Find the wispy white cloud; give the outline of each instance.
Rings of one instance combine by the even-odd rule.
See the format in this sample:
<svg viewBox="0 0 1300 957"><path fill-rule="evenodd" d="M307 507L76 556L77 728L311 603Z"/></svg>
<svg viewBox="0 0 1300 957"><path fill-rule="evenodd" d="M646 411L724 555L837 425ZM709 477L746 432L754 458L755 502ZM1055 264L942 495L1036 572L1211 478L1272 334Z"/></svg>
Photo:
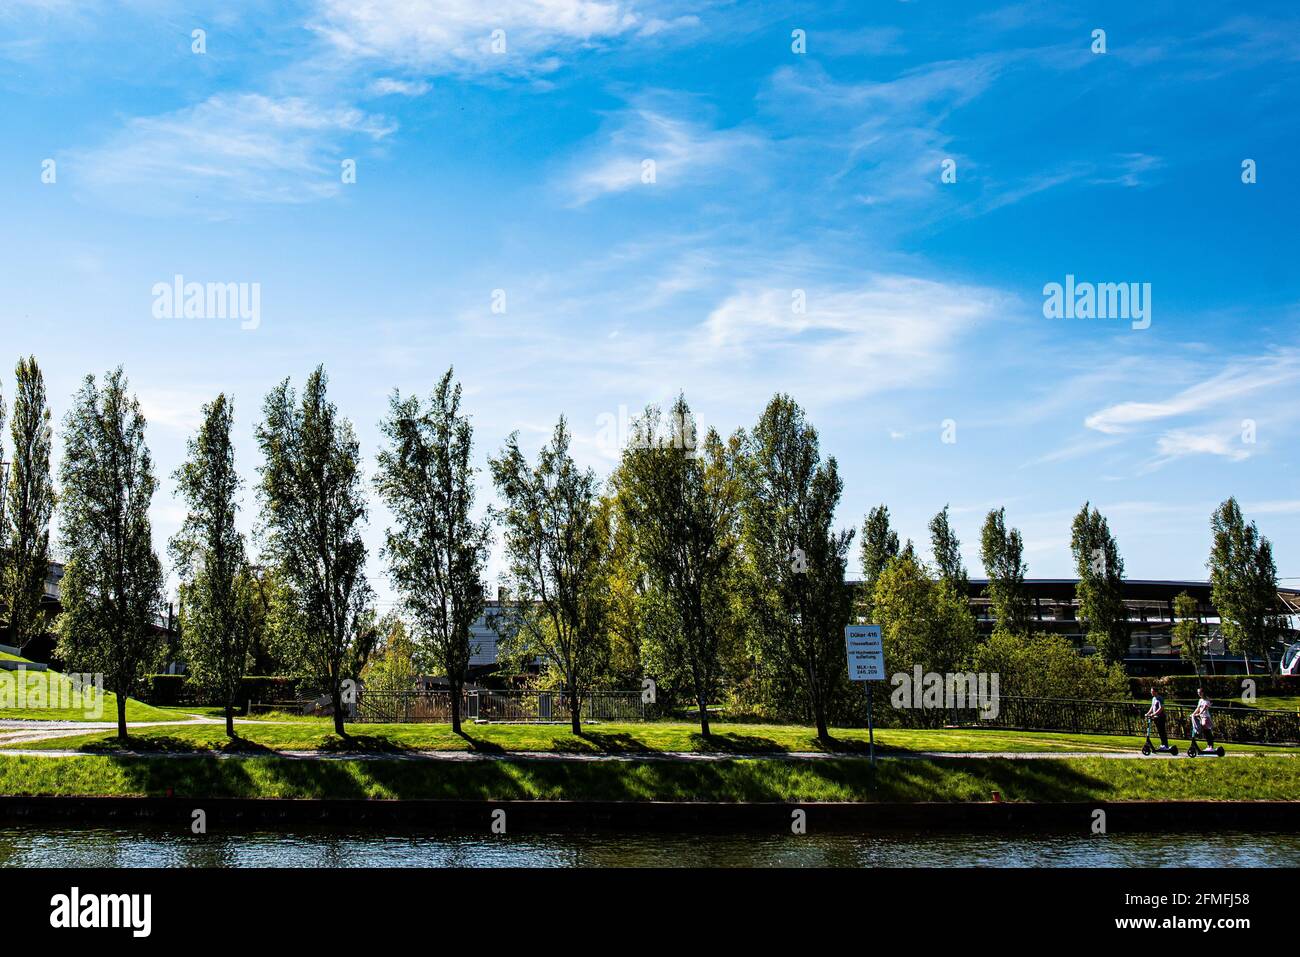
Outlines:
<svg viewBox="0 0 1300 957"><path fill-rule="evenodd" d="M1106 433L1120 433L1143 424L1215 409L1230 401L1300 379L1300 354L1290 350L1259 359L1238 361L1214 376L1179 391L1168 399L1148 402L1122 402L1107 407L1087 417L1084 424L1089 428Z"/></svg>
<svg viewBox="0 0 1300 957"><path fill-rule="evenodd" d="M383 77L371 83L371 91L377 95L390 95L419 96L425 94L430 89L429 84L423 81L414 81L402 80L389 77Z"/></svg>
<svg viewBox="0 0 1300 957"><path fill-rule="evenodd" d="M743 289L729 296L712 311L694 338L696 351L717 363L779 368L781 382L800 383L798 387L828 398L847 398L929 382L952 361L964 336L1002 313L1006 298L994 290L900 275L881 275L852 286L805 289L761 287Z"/></svg>
<svg viewBox="0 0 1300 957"><path fill-rule="evenodd" d="M601 196L634 189L667 190L703 182L753 156L762 141L753 133L738 129L716 129L668 111L659 105L642 102L616 114L587 150L568 166L559 185L573 205L584 205Z"/></svg>
<svg viewBox="0 0 1300 957"><path fill-rule="evenodd" d="M1241 442L1239 435L1185 430L1174 430L1157 437L1157 451L1163 461L1194 454L1206 454L1224 457L1234 461L1240 461L1249 457L1250 453Z"/></svg>
<svg viewBox="0 0 1300 957"><path fill-rule="evenodd" d="M488 3L478 0L322 0L313 27L347 57L376 58L431 73L455 73L494 70L511 73L550 72L559 65L557 54L643 29L660 32L672 24L671 20L644 20L627 0L498 0ZM493 30L504 31L494 44Z"/></svg>
<svg viewBox="0 0 1300 957"><path fill-rule="evenodd" d="M341 187L340 160L350 155L343 147L357 139L378 141L396 129L390 121L348 106L328 106L303 98L273 98L257 94L217 94L194 106L158 116L134 118L102 145L71 155L68 165L76 184L112 204L142 212L174 212L180 209L197 210L218 219L228 215L230 207L243 203L299 203L333 196Z"/></svg>

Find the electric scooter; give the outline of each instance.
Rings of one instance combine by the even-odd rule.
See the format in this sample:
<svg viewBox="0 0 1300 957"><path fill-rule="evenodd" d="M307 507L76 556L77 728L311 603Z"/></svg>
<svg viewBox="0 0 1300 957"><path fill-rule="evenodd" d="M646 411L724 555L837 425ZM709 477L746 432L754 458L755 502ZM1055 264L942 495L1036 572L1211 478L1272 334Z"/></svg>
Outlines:
<svg viewBox="0 0 1300 957"><path fill-rule="evenodd" d="M1145 739L1141 752L1145 756L1149 756L1153 753L1162 753L1176 756L1180 753L1177 745L1162 745L1156 746L1151 743L1152 718L1147 717Z"/></svg>
<svg viewBox="0 0 1300 957"><path fill-rule="evenodd" d="M1225 754L1225 749L1220 745L1216 747L1205 749L1198 747L1197 738L1201 730L1199 722L1193 722L1191 737L1187 751L1187 756L1193 758L1203 754L1215 756L1222 758Z"/></svg>

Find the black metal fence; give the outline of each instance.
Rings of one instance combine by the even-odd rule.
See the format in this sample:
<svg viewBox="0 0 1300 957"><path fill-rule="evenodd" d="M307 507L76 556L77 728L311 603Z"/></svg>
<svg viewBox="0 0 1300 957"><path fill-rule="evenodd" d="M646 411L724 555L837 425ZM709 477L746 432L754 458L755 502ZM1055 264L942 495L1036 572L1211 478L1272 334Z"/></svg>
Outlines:
<svg viewBox="0 0 1300 957"><path fill-rule="evenodd" d="M1144 734L1149 703L1145 701L1117 701L998 696L978 706L913 709L886 709L888 723L904 726L961 726L1124 735ZM1212 711L1214 739L1247 743L1300 743L1300 712L1221 706ZM1190 716L1193 708L1168 703L1165 707L1168 734L1172 737L1189 738L1191 731Z"/></svg>
<svg viewBox="0 0 1300 957"><path fill-rule="evenodd" d="M462 691L461 714L463 719L473 721L515 723L562 723L570 720L569 695L554 691L493 690ZM414 722L451 723L451 693L447 691L374 692L362 689L358 695L355 721L359 723L401 723ZM645 708L640 691L598 691L583 696L580 705L580 718L590 721L640 721L646 719Z"/></svg>
<svg viewBox="0 0 1300 957"><path fill-rule="evenodd" d="M447 691L424 691L390 692L369 691L362 689L357 696L355 721L359 723L395 723L424 722L451 723L451 693ZM461 716L469 719L469 692L463 692L461 698Z"/></svg>

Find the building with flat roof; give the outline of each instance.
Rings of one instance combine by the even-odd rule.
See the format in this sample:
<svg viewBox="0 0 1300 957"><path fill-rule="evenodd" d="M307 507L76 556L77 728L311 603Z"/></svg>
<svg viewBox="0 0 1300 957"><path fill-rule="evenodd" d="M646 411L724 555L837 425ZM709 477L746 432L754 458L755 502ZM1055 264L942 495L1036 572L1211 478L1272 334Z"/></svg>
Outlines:
<svg viewBox="0 0 1300 957"><path fill-rule="evenodd" d="M1209 640L1208 651L1211 664L1241 664L1243 660L1240 654L1226 652L1220 630L1219 614L1213 603L1209 581L1124 580L1123 601L1132 633L1128 659L1130 670L1144 670L1134 665L1178 662L1180 656L1172 644L1172 629L1175 622L1174 603L1176 596L1185 591L1197 601L1199 619L1206 628ZM1078 617L1078 602L1075 596L1078 579L1025 579L1025 585L1032 603L1031 617L1035 630L1066 636L1085 653L1095 652ZM1300 588L1279 588L1275 610L1286 626L1273 657L1275 664L1286 646L1300 640ZM972 578L969 583L968 601L982 632L991 632L997 624L987 592L988 579Z"/></svg>

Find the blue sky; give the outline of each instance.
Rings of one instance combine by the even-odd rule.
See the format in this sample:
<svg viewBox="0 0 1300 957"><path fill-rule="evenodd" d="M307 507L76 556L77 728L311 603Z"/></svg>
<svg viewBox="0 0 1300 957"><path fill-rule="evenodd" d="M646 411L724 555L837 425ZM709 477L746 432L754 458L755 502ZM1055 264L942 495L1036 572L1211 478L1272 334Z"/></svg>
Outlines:
<svg viewBox="0 0 1300 957"><path fill-rule="evenodd" d="M1274 542L1281 575L1300 579L1300 325L1296 235L1300 18L1288 4L855 2L851 3L681 3L670 0L332 0L279 4L11 0L0 7L0 216L0 322L9 357L35 352L61 417L80 376L123 363L145 406L163 490L154 509L160 546L180 521L170 479L205 400L233 393L251 525L255 416L274 382L326 363L334 399L355 424L371 467L389 390L425 392L454 363L476 425L480 465L514 429L535 449L562 412L571 419L581 460L606 475L618 453L608 424L684 389L702 424L727 432L752 423L775 390L790 391L806 408L847 479L840 521L857 526L871 504L887 502L902 535L925 541L927 518L948 502L974 574L981 516L1000 504L1025 535L1031 576L1069 576L1069 518L1088 499L1108 515L1133 578L1204 578L1210 510L1231 493ZM1043 288L1072 274L1081 282L1151 284L1150 328L1119 319L1046 319ZM180 274L188 281L259 284L260 322L155 318L153 287ZM387 516L375 506L368 539L377 547ZM1255 160L1257 182L1242 183L1245 159ZM391 597L377 560L371 577Z"/></svg>

